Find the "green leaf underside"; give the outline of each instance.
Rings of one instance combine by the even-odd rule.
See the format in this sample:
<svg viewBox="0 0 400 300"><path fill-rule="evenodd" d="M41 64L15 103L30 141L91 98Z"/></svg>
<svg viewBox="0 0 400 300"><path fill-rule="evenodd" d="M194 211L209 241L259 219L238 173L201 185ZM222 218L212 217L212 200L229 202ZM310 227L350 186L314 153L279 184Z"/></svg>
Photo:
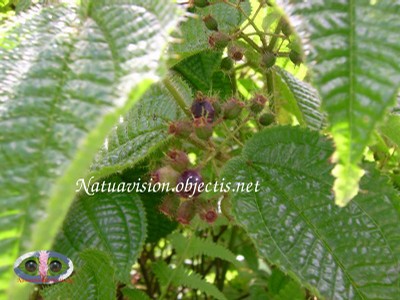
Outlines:
<svg viewBox="0 0 400 300"><path fill-rule="evenodd" d="M312 63L313 77L322 97L324 109L327 113L331 131L336 147L338 166L334 172L337 179L334 187L336 203L342 206L347 204L358 192L358 183L363 173L358 166L367 145L377 124L383 117L388 108L393 105L400 81L400 33L398 29L400 25L400 5L394 1L389 0L375 1L364 0L330 1L319 1L315 0L307 2L297 0L289 2L291 13L302 20L300 32L308 34L311 47L311 53L308 60ZM283 8L287 5L286 1L282 1Z"/></svg>
<svg viewBox="0 0 400 300"><path fill-rule="evenodd" d="M174 269L172 269L163 261L158 261L152 264L152 269L153 271L162 285L166 285L170 283L176 286L184 286L192 289L196 289L216 299L221 300L226 300L226 298L215 286L208 282L202 279L200 274L193 272L190 273L181 265Z"/></svg>
<svg viewBox="0 0 400 300"><path fill-rule="evenodd" d="M79 257L79 253L85 249L90 248L97 249L106 252L111 257L111 262L115 268L117 279L122 282L129 283L131 268L142 249L146 236L146 216L143 205L138 195L133 193L116 193L97 193L91 196L84 194L77 198L72 206L60 231L54 243L54 250L65 255L75 262ZM115 183L115 189L119 182L116 180L108 181L107 179L106 183Z"/></svg>
<svg viewBox="0 0 400 300"><path fill-rule="evenodd" d="M174 248L180 256L187 258L192 258L196 256L204 255L215 258L219 258L225 260L234 264L238 263L234 254L230 250L226 248L221 245L215 243L210 240L202 239L192 235L189 245L187 238L181 234L177 233L173 233L169 238Z"/></svg>
<svg viewBox="0 0 400 300"><path fill-rule="evenodd" d="M168 123L177 120L185 118L183 111L176 103L172 94L164 85L165 84L161 82L152 86L143 96L140 100L120 121L107 138L105 144L97 154L94 161L91 166L92 170L91 174L97 178L121 171L138 163L148 157L156 150L166 145L173 139L168 133ZM185 82L176 74L170 74L168 78L176 92L184 99L187 105L193 100L192 92Z"/></svg>
<svg viewBox="0 0 400 300"><path fill-rule="evenodd" d="M75 7L62 6L43 8L36 7L16 19L13 24L23 24L12 28L6 41L13 45L9 50L1 49L0 80L0 140L1 146L0 159L5 165L1 168L0 197L3 211L0 215L0 224L3 230L0 240L0 295L4 294L12 275L12 264L19 254L29 249L48 249L73 199L77 177L83 176L90 165L91 160L109 131L118 120L120 114L125 112L157 76L159 60L169 31L178 21L176 5L151 1L146 2L146 8L141 7L141 1L122 1L97 1L84 17ZM13 299L25 296L12 294ZM14 294L21 289L9 289ZM27 285L17 285L24 290Z"/></svg>
<svg viewBox="0 0 400 300"><path fill-rule="evenodd" d="M324 126L324 117L320 110L321 101L317 91L307 83L301 81L288 72L283 69L278 69L277 73L277 89L282 95L284 101L289 102L284 105L294 105L295 107L291 113L295 113L296 117L298 117L300 123L304 122L310 129L319 130Z"/></svg>
<svg viewBox="0 0 400 300"><path fill-rule="evenodd" d="M92 249L87 249L79 254L80 260L80 264L75 266L75 274L70 277L68 281L47 287L41 292L45 300L84 300L93 299L112 300L116 299L116 292L114 279L114 269L111 263L108 255L100 251Z"/></svg>
<svg viewBox="0 0 400 300"><path fill-rule="evenodd" d="M172 54L178 57L170 61L170 65L172 66L181 60L210 48L208 42L208 38L212 31L208 30L201 18L210 14L211 14L218 23L219 30L228 33L232 33L245 21L245 17L236 9L223 3L216 3L204 8L197 8L195 11L196 17L189 17L186 21L182 23L179 30L180 34L176 34L176 37L182 41L171 44L169 51ZM240 1L240 4L247 16L251 14L251 6L249 0ZM236 0L229 0L233 3L237 3Z"/></svg>
<svg viewBox="0 0 400 300"><path fill-rule="evenodd" d="M399 214L394 203L399 200L395 190L388 184L387 179L370 167L361 182L362 191L346 208L340 208L334 204L331 189L333 181L329 159L333 150L331 143L314 132L299 128L275 127L257 134L245 145L242 155L228 162L223 174L227 181L236 182L260 182L261 190L257 193L233 193L232 205L235 218L246 230L254 241L261 255L287 272L315 293L330 299L395 299L400 293L399 287L400 229Z"/></svg>

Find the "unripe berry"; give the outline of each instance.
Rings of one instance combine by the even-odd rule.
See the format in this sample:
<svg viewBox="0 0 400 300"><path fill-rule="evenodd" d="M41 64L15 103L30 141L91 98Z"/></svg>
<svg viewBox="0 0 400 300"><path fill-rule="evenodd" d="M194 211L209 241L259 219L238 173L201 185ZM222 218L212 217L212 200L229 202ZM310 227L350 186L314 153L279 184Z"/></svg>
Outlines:
<svg viewBox="0 0 400 300"><path fill-rule="evenodd" d="M190 222L194 217L196 213L195 205L193 201L194 200L189 199L191 200L186 200L180 204L179 208L178 208L176 220L180 223L186 225L190 224Z"/></svg>
<svg viewBox="0 0 400 300"><path fill-rule="evenodd" d="M209 37L208 41L210 46L215 49L220 50L226 47L230 41L231 39L229 35L225 33L219 31L217 32L213 32Z"/></svg>
<svg viewBox="0 0 400 300"><path fill-rule="evenodd" d="M220 66L221 70L226 71L231 71L233 69L234 65L234 64L233 60L229 57L226 57L222 59L221 62Z"/></svg>
<svg viewBox="0 0 400 300"><path fill-rule="evenodd" d="M203 140L207 140L212 136L213 132L213 127L211 123L207 122L207 120L203 117L199 117L201 118L196 118L193 123L194 130L196 134L197 137Z"/></svg>
<svg viewBox="0 0 400 300"><path fill-rule="evenodd" d="M250 108L252 112L257 113L261 112L264 108L267 101L267 98L264 96L260 94L256 94L251 100L251 104Z"/></svg>
<svg viewBox="0 0 400 300"><path fill-rule="evenodd" d="M209 5L210 4L208 0L194 0L193 3L196 7L203 8Z"/></svg>
<svg viewBox="0 0 400 300"><path fill-rule="evenodd" d="M236 61L238 61L242 60L244 53L243 49L242 48L235 45L233 45L228 48L228 53L229 57Z"/></svg>
<svg viewBox="0 0 400 300"><path fill-rule="evenodd" d="M194 170L185 170L179 177L177 183L177 194L185 198L198 196L201 192L199 186L199 185L203 183L203 180L201 176L198 171Z"/></svg>
<svg viewBox="0 0 400 300"><path fill-rule="evenodd" d="M264 126L268 126L273 123L274 123L275 119L274 115L270 113L264 113L266 114L262 114L259 119L259 123Z"/></svg>
<svg viewBox="0 0 400 300"><path fill-rule="evenodd" d="M164 214L165 216L170 217L175 217L179 206L180 205L180 201L179 198L174 195L169 195L165 196L160 206L159 207L160 212Z"/></svg>
<svg viewBox="0 0 400 300"><path fill-rule="evenodd" d="M283 34L287 37L289 37L292 33L293 32L291 27L289 23L286 19L281 20L282 24L281 30Z"/></svg>
<svg viewBox="0 0 400 300"><path fill-rule="evenodd" d="M296 65L300 65L303 61L302 57L297 51L293 50L291 50L289 54L289 57L292 62Z"/></svg>
<svg viewBox="0 0 400 300"><path fill-rule="evenodd" d="M176 186L177 180L180 174L170 166L164 166L155 171L151 173L151 179L153 183L168 183L172 186Z"/></svg>
<svg viewBox="0 0 400 300"><path fill-rule="evenodd" d="M181 172L186 169L187 169L190 163L189 159L186 153L182 151L178 150L172 150L167 153L167 155L165 161L165 163L170 165L171 167L177 171Z"/></svg>
<svg viewBox="0 0 400 300"><path fill-rule="evenodd" d="M263 54L261 63L264 67L269 68L273 67L275 65L276 61L276 55L274 53L270 52L267 52Z"/></svg>
<svg viewBox="0 0 400 300"><path fill-rule="evenodd" d="M168 133L176 136L182 138L187 138L193 131L192 125L191 122L187 121L177 121L170 124L168 129Z"/></svg>
<svg viewBox="0 0 400 300"><path fill-rule="evenodd" d="M206 15L208 16L203 17L203 21L207 29L214 31L218 31L218 24L216 20L210 15Z"/></svg>
<svg viewBox="0 0 400 300"><path fill-rule="evenodd" d="M191 107L191 111L194 118L196 118L205 117L208 122L212 123L214 119L214 114L215 112L212 104L211 103L209 98L203 96L202 94L198 94L198 95L195 99Z"/></svg>
<svg viewBox="0 0 400 300"><path fill-rule="evenodd" d="M243 102L235 98L232 98L230 99L222 105L223 115L224 113L224 119L232 120L233 119L237 118L240 114L244 106L245 106Z"/></svg>

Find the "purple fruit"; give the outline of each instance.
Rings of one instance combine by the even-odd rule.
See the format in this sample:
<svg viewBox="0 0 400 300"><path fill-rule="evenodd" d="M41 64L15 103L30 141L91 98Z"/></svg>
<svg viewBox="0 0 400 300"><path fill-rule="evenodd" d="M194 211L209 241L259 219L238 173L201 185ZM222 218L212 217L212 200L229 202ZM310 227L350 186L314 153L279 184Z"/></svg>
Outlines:
<svg viewBox="0 0 400 300"><path fill-rule="evenodd" d="M199 186L203 184L203 180L200 174L195 170L185 170L180 176L177 181L177 194L185 198L198 196L201 192L200 189L202 188Z"/></svg>
<svg viewBox="0 0 400 300"><path fill-rule="evenodd" d="M191 107L191 111L194 118L197 119L195 118L205 117L209 123L212 123L214 119L215 110L209 99L206 97L196 97Z"/></svg>

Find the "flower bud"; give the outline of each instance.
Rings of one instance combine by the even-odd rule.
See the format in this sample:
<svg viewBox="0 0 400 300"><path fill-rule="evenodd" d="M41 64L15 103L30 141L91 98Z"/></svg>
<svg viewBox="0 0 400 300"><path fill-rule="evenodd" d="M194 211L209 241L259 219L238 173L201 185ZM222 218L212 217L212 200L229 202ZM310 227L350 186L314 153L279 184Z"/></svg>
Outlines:
<svg viewBox="0 0 400 300"><path fill-rule="evenodd" d="M179 206L180 205L180 201L179 198L174 195L168 195L164 197L162 202L160 206L159 207L160 212L164 214L165 216L170 217L175 217Z"/></svg>
<svg viewBox="0 0 400 300"><path fill-rule="evenodd" d="M267 101L267 98L264 96L260 94L256 94L251 100L251 104L250 108L252 112L257 113L261 112L264 108Z"/></svg>
<svg viewBox="0 0 400 300"><path fill-rule="evenodd" d="M214 223L218 217L218 214L215 208L210 201L201 201L198 205L197 209L200 218L210 224Z"/></svg>
<svg viewBox="0 0 400 300"><path fill-rule="evenodd" d="M231 39L229 35L225 33L218 31L217 32L213 32L209 37L208 41L210 46L215 49L219 50L225 48L228 44Z"/></svg>
<svg viewBox="0 0 400 300"><path fill-rule="evenodd" d="M282 19L281 23L282 25L281 30L283 34L287 37L289 37L292 33L292 29L288 21L289 20L283 19Z"/></svg>
<svg viewBox="0 0 400 300"><path fill-rule="evenodd" d="M160 168L154 172L151 173L151 180L153 184L156 183L169 183L171 186L175 186L177 182L178 176L179 178L179 173L170 166L165 166Z"/></svg>
<svg viewBox="0 0 400 300"><path fill-rule="evenodd" d="M203 21L207 29L214 31L218 31L218 24L216 20L215 20L210 14L204 17L203 16Z"/></svg>
<svg viewBox="0 0 400 300"><path fill-rule="evenodd" d="M211 123L207 122L207 120L203 117L199 117L201 118L196 118L193 123L194 130L196 134L197 137L203 140L207 140L212 136L213 132L213 127Z"/></svg>
<svg viewBox="0 0 400 300"><path fill-rule="evenodd" d="M186 169L187 169L190 163L187 155L185 152L178 150L173 150L169 151L165 160L165 163L170 165L171 167L177 171L181 172Z"/></svg>
<svg viewBox="0 0 400 300"><path fill-rule="evenodd" d="M274 123L275 119L274 115L270 113L264 113L266 114L262 114L259 119L259 123L264 126L268 126L273 123Z"/></svg>
<svg viewBox="0 0 400 300"><path fill-rule="evenodd" d="M191 122L187 121L177 121L170 124L168 129L168 133L176 136L182 138L187 138L193 131L192 125Z"/></svg>
<svg viewBox="0 0 400 300"><path fill-rule="evenodd" d="M234 60L237 61L243 60L242 59L244 55L244 52L242 48L238 46L234 45L233 45L228 48L228 56Z"/></svg>
<svg viewBox="0 0 400 300"><path fill-rule="evenodd" d="M232 98L230 99L222 105L223 115L224 113L224 119L232 120L238 117L240 114L244 106L245 106L243 102L236 99L236 98Z"/></svg>
<svg viewBox="0 0 400 300"><path fill-rule="evenodd" d="M193 200L189 199L190 200L186 200L180 204L179 208L178 208L176 220L180 223L186 225L190 224L190 222L194 217L196 213L195 205Z"/></svg>
<svg viewBox="0 0 400 300"><path fill-rule="evenodd" d="M273 67L275 65L276 61L276 55L274 53L270 52L267 52L263 54L261 61L261 63L264 67L269 68Z"/></svg>

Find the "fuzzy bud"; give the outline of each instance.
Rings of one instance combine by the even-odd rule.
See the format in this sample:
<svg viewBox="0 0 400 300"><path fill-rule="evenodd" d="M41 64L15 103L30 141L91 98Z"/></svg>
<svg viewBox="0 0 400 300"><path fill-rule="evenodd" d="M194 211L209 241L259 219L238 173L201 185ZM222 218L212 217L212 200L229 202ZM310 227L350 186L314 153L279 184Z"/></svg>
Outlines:
<svg viewBox="0 0 400 300"><path fill-rule="evenodd" d="M218 31L217 32L213 32L209 37L208 41L211 48L215 49L220 50L226 47L230 41L231 39L229 35L225 33Z"/></svg>
<svg viewBox="0 0 400 300"><path fill-rule="evenodd" d="M151 173L151 180L153 184L156 183L167 183L171 185L171 186L175 186L178 178L179 177L179 173L170 166L165 166L160 168L154 172Z"/></svg>
<svg viewBox="0 0 400 300"><path fill-rule="evenodd" d="M232 70L234 66L234 62L233 61L230 57L226 57L222 59L221 62L220 66L221 70L226 71L227 71L227 72Z"/></svg>
<svg viewBox="0 0 400 300"><path fill-rule="evenodd" d="M193 130L191 122L187 121L177 121L170 124L168 129L168 133L176 136L182 138L187 138L191 134Z"/></svg>
<svg viewBox="0 0 400 300"><path fill-rule="evenodd" d="M289 23L286 19L282 19L281 23L282 25L281 30L283 34L287 37L289 37L292 33L293 32L291 27Z"/></svg>
<svg viewBox="0 0 400 300"><path fill-rule="evenodd" d="M222 105L223 115L224 113L224 119L232 120L238 117L240 114L244 106L245 106L243 102L235 98L232 98L230 99Z"/></svg>
<svg viewBox="0 0 400 300"><path fill-rule="evenodd" d="M228 48L228 56L233 59L233 60L238 61L242 60L244 55L244 52L242 48L235 45L233 45Z"/></svg>
<svg viewBox="0 0 400 300"><path fill-rule="evenodd" d="M181 203L178 209L177 214L176 220L180 223L186 225L190 224L190 222L194 217L196 213L195 205L193 200L185 200L185 201Z"/></svg>
<svg viewBox="0 0 400 300"><path fill-rule="evenodd" d="M210 224L214 223L218 217L218 214L214 206L208 201L201 201L197 208L199 215L200 218Z"/></svg>
<svg viewBox="0 0 400 300"><path fill-rule="evenodd" d="M160 206L159 207L159 211L168 217L175 217L179 206L180 202L179 198L173 195L168 195L166 196L165 196Z"/></svg>
<svg viewBox="0 0 400 300"><path fill-rule="evenodd" d="M303 61L302 57L297 51L293 50L291 50L289 54L289 58L292 62L292 63L296 65L300 65Z"/></svg>
<svg viewBox="0 0 400 300"><path fill-rule="evenodd" d="M265 96L258 94L251 99L251 104L250 108L252 112L257 113L261 112L264 108L267 101L267 99Z"/></svg>
<svg viewBox="0 0 400 300"><path fill-rule="evenodd" d="M193 123L194 130L196 134L197 137L203 140L207 140L212 136L213 132L213 128L211 123L207 122L207 120L203 117L199 117L201 118L196 118Z"/></svg>
<svg viewBox="0 0 400 300"><path fill-rule="evenodd" d="M193 2L194 6L201 8L203 8L209 5L210 4L208 0L194 0Z"/></svg>
<svg viewBox="0 0 400 300"><path fill-rule="evenodd" d="M177 171L181 172L186 169L187 169L190 163L189 159L186 153L182 151L178 150L172 150L167 153L167 155L165 161L165 163L170 165L171 167Z"/></svg>
<svg viewBox="0 0 400 300"><path fill-rule="evenodd" d="M218 24L216 20L210 15L206 15L208 16L203 17L203 21L207 29L214 31L218 31Z"/></svg>

